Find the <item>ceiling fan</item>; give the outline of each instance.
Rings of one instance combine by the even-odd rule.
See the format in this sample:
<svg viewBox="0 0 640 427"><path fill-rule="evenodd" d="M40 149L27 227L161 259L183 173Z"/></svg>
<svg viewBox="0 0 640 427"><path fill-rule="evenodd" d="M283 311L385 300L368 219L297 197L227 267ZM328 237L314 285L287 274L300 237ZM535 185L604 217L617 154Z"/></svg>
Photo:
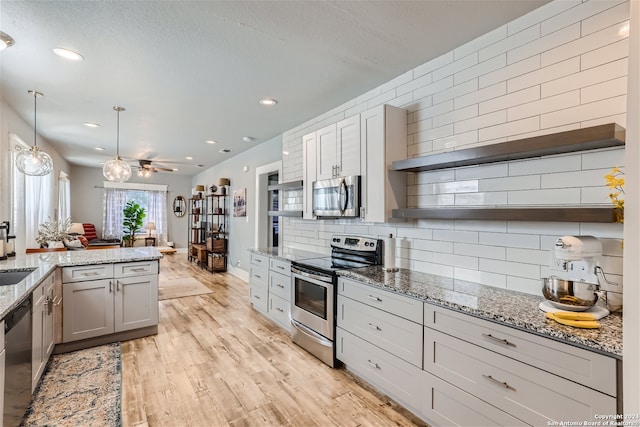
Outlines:
<svg viewBox="0 0 640 427"><path fill-rule="evenodd" d="M147 159L138 159L138 176L147 177L152 173L156 173L160 171L163 172L174 172L174 169L166 167L159 165L158 166L152 165L152 161Z"/></svg>

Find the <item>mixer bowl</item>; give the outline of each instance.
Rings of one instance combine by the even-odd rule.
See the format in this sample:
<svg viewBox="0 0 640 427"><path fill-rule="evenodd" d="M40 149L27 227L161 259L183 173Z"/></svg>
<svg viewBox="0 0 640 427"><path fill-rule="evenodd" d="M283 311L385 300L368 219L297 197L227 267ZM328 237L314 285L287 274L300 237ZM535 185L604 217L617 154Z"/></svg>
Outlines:
<svg viewBox="0 0 640 427"><path fill-rule="evenodd" d="M594 305L598 300L597 285L588 283L565 280L554 276L542 279L542 292L545 298L555 307L563 310L576 311L583 311L588 309Z"/></svg>

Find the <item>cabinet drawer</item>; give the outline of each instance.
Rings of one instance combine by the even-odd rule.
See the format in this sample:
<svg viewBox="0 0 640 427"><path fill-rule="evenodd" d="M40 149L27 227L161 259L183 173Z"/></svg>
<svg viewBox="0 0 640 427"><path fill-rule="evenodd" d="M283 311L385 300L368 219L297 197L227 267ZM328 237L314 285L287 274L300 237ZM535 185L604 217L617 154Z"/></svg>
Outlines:
<svg viewBox="0 0 640 427"><path fill-rule="evenodd" d="M274 258L270 258L270 269L273 271L287 275L290 275L291 269L291 264L290 262Z"/></svg>
<svg viewBox="0 0 640 427"><path fill-rule="evenodd" d="M508 426L526 426L527 424L468 393L426 372L423 372L423 404L421 413L423 418L428 421L430 425L445 426L459 426L463 427L470 426L485 427Z"/></svg>
<svg viewBox="0 0 640 427"><path fill-rule="evenodd" d="M268 280L269 272L266 265L264 266L260 266L252 265L250 269L250 273L249 282L251 284L263 284L265 289L268 289Z"/></svg>
<svg viewBox="0 0 640 427"><path fill-rule="evenodd" d="M264 268L268 268L269 264L269 256L251 252L250 257L250 263L255 265L264 266Z"/></svg>
<svg viewBox="0 0 640 427"><path fill-rule="evenodd" d="M616 359L561 343L529 333L519 331L515 329L428 304L425 304L425 325L437 330L523 362L611 395L616 397Z"/></svg>
<svg viewBox="0 0 640 427"><path fill-rule="evenodd" d="M616 414L616 399L612 397L486 349L425 327L424 336L424 369L429 372L474 395L480 397L488 403L532 425L548 425L548 421L585 420L594 420L596 414Z"/></svg>
<svg viewBox="0 0 640 427"><path fill-rule="evenodd" d="M268 291L266 286L261 285L257 285L251 284L249 288L250 292L250 302L254 308L260 311L265 314L268 312Z"/></svg>
<svg viewBox="0 0 640 427"><path fill-rule="evenodd" d="M337 325L359 337L422 369L422 355L423 347L422 340L423 326L397 316L361 303L339 294L337 308Z"/></svg>
<svg viewBox="0 0 640 427"><path fill-rule="evenodd" d="M359 283L350 279L339 278L338 287L338 293L365 304L380 309L407 319L417 323L423 324L423 302L418 300L397 294L392 292L379 289L375 287Z"/></svg>
<svg viewBox="0 0 640 427"><path fill-rule="evenodd" d="M270 294L269 299L268 314L270 318L278 323L286 329L289 330L290 320L290 302L279 297L275 295Z"/></svg>
<svg viewBox="0 0 640 427"><path fill-rule="evenodd" d="M143 275L154 274L158 274L159 270L159 265L158 261L155 260L151 261L145 261L125 263L119 263L114 265L114 274L116 278L133 277Z"/></svg>
<svg viewBox="0 0 640 427"><path fill-rule="evenodd" d="M281 298L287 300L285 301L290 301L291 280L291 276L271 271L270 270L269 277L269 290L270 294L276 295Z"/></svg>
<svg viewBox="0 0 640 427"><path fill-rule="evenodd" d="M100 264L98 265L91 265L67 267L63 267L63 276L62 278L64 283L78 282L82 281L103 279L108 278L113 278L113 264Z"/></svg>
<svg viewBox="0 0 640 427"><path fill-rule="evenodd" d="M348 332L338 327L336 333L336 357L347 365L348 369L360 377L414 412L418 413L419 411L424 391L421 385L422 371L413 365L388 353Z"/></svg>

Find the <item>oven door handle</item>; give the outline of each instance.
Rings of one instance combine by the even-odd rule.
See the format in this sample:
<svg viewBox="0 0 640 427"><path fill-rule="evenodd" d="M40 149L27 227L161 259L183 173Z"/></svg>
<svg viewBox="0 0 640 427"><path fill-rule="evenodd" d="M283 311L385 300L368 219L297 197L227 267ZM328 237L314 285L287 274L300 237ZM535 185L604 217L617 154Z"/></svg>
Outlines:
<svg viewBox="0 0 640 427"><path fill-rule="evenodd" d="M333 347L333 342L309 328L295 320L291 318L291 325L300 332L307 336L310 339L317 343L326 347Z"/></svg>
<svg viewBox="0 0 640 427"><path fill-rule="evenodd" d="M332 283L332 279L327 277L305 272L296 268L292 266L290 271L294 274L307 278L314 280L320 281L326 283Z"/></svg>

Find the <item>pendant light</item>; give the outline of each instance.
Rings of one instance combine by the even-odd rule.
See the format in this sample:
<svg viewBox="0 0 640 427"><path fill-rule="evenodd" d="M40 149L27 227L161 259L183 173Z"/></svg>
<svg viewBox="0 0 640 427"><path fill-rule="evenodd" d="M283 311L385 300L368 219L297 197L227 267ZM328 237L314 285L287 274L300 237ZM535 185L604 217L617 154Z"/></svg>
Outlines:
<svg viewBox="0 0 640 427"><path fill-rule="evenodd" d="M103 174L106 179L113 182L125 182L132 176L131 168L129 164L120 158L119 153L119 115L121 111L125 111L125 108L117 106L112 107L117 113L117 148L116 157L106 162L103 168Z"/></svg>
<svg viewBox="0 0 640 427"><path fill-rule="evenodd" d="M34 145L28 150L23 150L18 153L16 157L16 166L21 173L30 176L42 176L47 175L53 170L53 162L51 157L46 153L40 150L37 146L37 97L43 96L43 94L34 90L29 90L28 93L34 97Z"/></svg>

